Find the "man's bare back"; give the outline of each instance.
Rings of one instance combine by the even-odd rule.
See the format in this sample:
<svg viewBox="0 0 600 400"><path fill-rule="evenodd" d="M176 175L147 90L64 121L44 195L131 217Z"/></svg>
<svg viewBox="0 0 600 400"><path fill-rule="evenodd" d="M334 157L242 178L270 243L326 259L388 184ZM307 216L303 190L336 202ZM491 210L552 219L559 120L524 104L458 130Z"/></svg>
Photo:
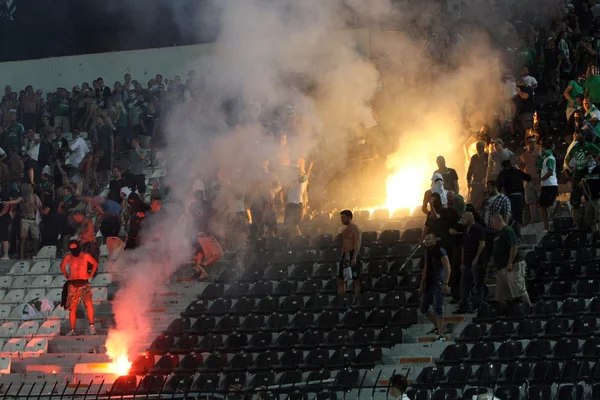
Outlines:
<svg viewBox="0 0 600 400"><path fill-rule="evenodd" d="M82 253L78 256L74 256L71 254L67 254L63 259L61 266L61 270L63 274L69 281L80 280L88 280L92 278L96 271L98 264L96 260L88 253ZM92 269L91 273L88 273L88 263L92 263ZM67 263L70 267L69 275L67 274L66 267Z"/></svg>

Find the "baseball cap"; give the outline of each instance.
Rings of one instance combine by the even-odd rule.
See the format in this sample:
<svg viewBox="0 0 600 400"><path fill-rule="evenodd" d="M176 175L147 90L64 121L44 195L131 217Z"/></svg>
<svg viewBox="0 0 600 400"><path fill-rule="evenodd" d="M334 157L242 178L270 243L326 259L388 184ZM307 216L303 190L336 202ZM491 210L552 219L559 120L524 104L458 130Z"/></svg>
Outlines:
<svg viewBox="0 0 600 400"><path fill-rule="evenodd" d="M503 145L504 145L504 143L502 139L500 138L495 138L490 141L493 143L497 143Z"/></svg>

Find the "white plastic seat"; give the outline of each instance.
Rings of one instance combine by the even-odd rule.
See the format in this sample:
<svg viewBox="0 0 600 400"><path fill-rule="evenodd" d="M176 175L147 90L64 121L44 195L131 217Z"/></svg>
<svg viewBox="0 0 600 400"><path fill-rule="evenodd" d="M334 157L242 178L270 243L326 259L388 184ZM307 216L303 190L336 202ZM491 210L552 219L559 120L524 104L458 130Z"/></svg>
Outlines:
<svg viewBox="0 0 600 400"><path fill-rule="evenodd" d="M49 286L51 288L63 288L65 281L66 283L66 277L65 279L64 275L59 275L54 278Z"/></svg>
<svg viewBox="0 0 600 400"><path fill-rule="evenodd" d="M93 287L91 288L92 294L92 301L95 303L103 302L108 300L108 291L106 287Z"/></svg>
<svg viewBox="0 0 600 400"><path fill-rule="evenodd" d="M3 337L14 337L16 334L19 327L19 323L14 321L7 321L0 325L0 336Z"/></svg>
<svg viewBox="0 0 600 400"><path fill-rule="evenodd" d="M30 287L32 282L34 278L31 276L17 276L13 281L11 288L16 289L26 288Z"/></svg>
<svg viewBox="0 0 600 400"><path fill-rule="evenodd" d="M100 247L100 257L108 257L109 251L108 253L108 248L106 244L102 244Z"/></svg>
<svg viewBox="0 0 600 400"><path fill-rule="evenodd" d="M10 374L11 372L11 358L9 357L0 357L0 374ZM0 348L4 348L4 341L0 339Z"/></svg>
<svg viewBox="0 0 600 400"><path fill-rule="evenodd" d="M62 286L58 288L52 288L44 295L54 303L60 303L62 298Z"/></svg>
<svg viewBox="0 0 600 400"><path fill-rule="evenodd" d="M112 278L111 274L107 273L99 273L91 282L91 286L94 287L105 287L112 283Z"/></svg>
<svg viewBox="0 0 600 400"><path fill-rule="evenodd" d="M27 274L30 268L30 262L28 261L17 261L12 267L9 273L11 275L22 275Z"/></svg>
<svg viewBox="0 0 600 400"><path fill-rule="evenodd" d="M36 259L43 259L47 260L50 259L54 259L56 258L57 248L56 246L43 246L33 258Z"/></svg>
<svg viewBox="0 0 600 400"><path fill-rule="evenodd" d="M54 275L58 275L62 274L60 267L61 263L62 263L62 259L58 259L60 260L55 261L50 269L49 274Z"/></svg>
<svg viewBox="0 0 600 400"><path fill-rule="evenodd" d="M167 170L163 168L161 168L153 171L151 175L151 178L158 178L165 177L167 174Z"/></svg>
<svg viewBox="0 0 600 400"><path fill-rule="evenodd" d="M39 322L35 321L25 321L20 325L15 336L20 337L30 336L36 334L39 328Z"/></svg>
<svg viewBox="0 0 600 400"><path fill-rule="evenodd" d="M52 337L58 335L60 332L60 322L56 320L48 319L41 325L36 334L37 337Z"/></svg>
<svg viewBox="0 0 600 400"><path fill-rule="evenodd" d="M23 351L26 345L26 339L24 338L13 338L9 340L8 340L4 346L2 351L5 353L14 353L18 352Z"/></svg>
<svg viewBox="0 0 600 400"><path fill-rule="evenodd" d="M47 291L43 288L34 288L30 290L29 290L26 295L24 299L25 302L29 302L33 300L45 297Z"/></svg>
<svg viewBox="0 0 600 400"><path fill-rule="evenodd" d="M3 320L9 318L9 315L10 317L12 311L12 307L10 305L6 304L0 304L0 320Z"/></svg>
<svg viewBox="0 0 600 400"><path fill-rule="evenodd" d="M69 310L64 309L63 307L59 305L54 310L49 318L52 319L66 320L69 316Z"/></svg>
<svg viewBox="0 0 600 400"><path fill-rule="evenodd" d="M48 338L42 337L37 337L30 340L26 345L23 351L25 357L30 356L38 356L47 353L48 349Z"/></svg>
<svg viewBox="0 0 600 400"><path fill-rule="evenodd" d="M29 274L33 274L37 275L48 274L51 267L51 262L46 260L47 261L38 261L33 265L28 273Z"/></svg>
<svg viewBox="0 0 600 400"><path fill-rule="evenodd" d="M13 278L12 276L0 276L0 288L8 288L12 286Z"/></svg>
<svg viewBox="0 0 600 400"><path fill-rule="evenodd" d="M36 288L45 288L50 286L53 281L53 280L52 276L48 275L40 275L36 277L35 278L31 284L31 287Z"/></svg>
<svg viewBox="0 0 600 400"><path fill-rule="evenodd" d="M25 290L23 289L14 289L10 291L3 298L2 302L7 303L18 303L23 302L23 301L25 297Z"/></svg>

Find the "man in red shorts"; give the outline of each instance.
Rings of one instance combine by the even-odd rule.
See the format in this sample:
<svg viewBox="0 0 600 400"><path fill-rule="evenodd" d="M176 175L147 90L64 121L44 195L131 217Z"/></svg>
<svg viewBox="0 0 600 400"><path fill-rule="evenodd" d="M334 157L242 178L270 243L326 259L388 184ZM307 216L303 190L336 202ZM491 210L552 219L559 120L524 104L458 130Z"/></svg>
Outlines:
<svg viewBox="0 0 600 400"><path fill-rule="evenodd" d="M69 244L70 253L65 256L60 264L61 271L68 281L66 285L68 289L66 307L70 312L69 318L71 330L66 336L75 336L76 312L80 301L82 300L87 312L88 319L90 323L89 330L91 335L95 335L96 331L94 324L94 308L93 310L91 287L89 281L94 275L97 269L98 265L97 261L88 253L82 252L79 241L71 240ZM88 272L88 264L92 265L91 272ZM68 274L66 268L67 263L70 266Z"/></svg>

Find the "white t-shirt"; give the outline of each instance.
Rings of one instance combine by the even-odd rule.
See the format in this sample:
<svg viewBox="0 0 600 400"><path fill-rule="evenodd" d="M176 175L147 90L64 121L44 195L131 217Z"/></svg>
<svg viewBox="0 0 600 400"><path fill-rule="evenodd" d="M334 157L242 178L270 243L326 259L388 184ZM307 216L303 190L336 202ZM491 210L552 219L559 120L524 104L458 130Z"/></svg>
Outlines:
<svg viewBox="0 0 600 400"><path fill-rule="evenodd" d="M69 157L69 162L73 167L78 167L81 162L89 151L88 145L82 137L79 137L70 144L70 148L72 152Z"/></svg>
<svg viewBox="0 0 600 400"><path fill-rule="evenodd" d="M554 156L550 155L544 159L542 165L541 176L545 176L548 172L549 170L548 165L548 161L550 160L554 161L554 163L553 174L547 179L542 181L541 185L542 187L549 186L558 186L558 184L556 172L556 160Z"/></svg>
<svg viewBox="0 0 600 400"><path fill-rule="evenodd" d="M306 179L301 182L302 179L296 179L291 185L288 193L288 197L287 204L300 204L305 202L308 183L308 179L305 175Z"/></svg>
<svg viewBox="0 0 600 400"><path fill-rule="evenodd" d="M530 76L528 75L521 78L526 85L531 87L533 88L538 85L538 83L536 79L532 76Z"/></svg>

